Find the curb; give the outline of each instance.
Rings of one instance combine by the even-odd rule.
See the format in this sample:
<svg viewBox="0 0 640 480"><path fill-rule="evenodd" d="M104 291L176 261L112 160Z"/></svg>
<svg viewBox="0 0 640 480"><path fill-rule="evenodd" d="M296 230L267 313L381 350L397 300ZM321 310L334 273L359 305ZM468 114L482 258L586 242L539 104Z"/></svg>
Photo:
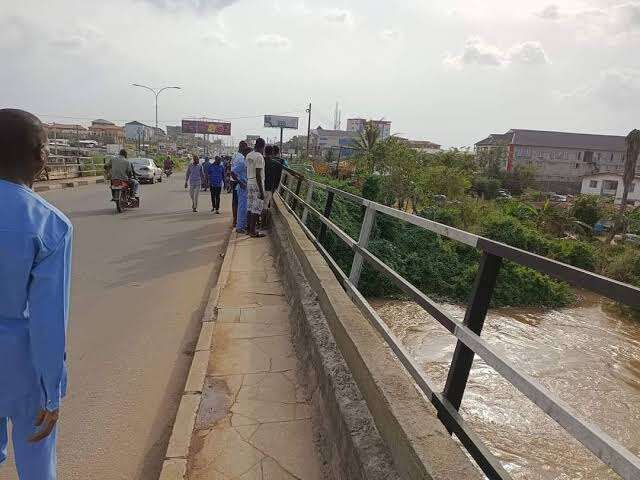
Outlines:
<svg viewBox="0 0 640 480"><path fill-rule="evenodd" d="M105 183L105 178L96 178L98 179L86 180L77 180L46 185L34 185L33 190L36 192L41 192L46 191L63 189L70 188L74 188L80 186L84 186L94 184L100 184Z"/></svg>
<svg viewBox="0 0 640 480"><path fill-rule="evenodd" d="M216 285L210 292L209 299L201 321L201 329L191 365L169 441L162 467L159 480L184 480L186 473L188 455L197 412L199 407L209 360L218 304L221 292L228 280L237 237L237 233L232 230L227 243L226 251Z"/></svg>

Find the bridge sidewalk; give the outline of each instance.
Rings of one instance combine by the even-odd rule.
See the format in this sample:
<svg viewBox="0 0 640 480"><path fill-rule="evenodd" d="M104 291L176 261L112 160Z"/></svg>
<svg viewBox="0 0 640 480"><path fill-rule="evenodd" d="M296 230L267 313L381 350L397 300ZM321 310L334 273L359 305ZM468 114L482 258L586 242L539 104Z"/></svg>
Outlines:
<svg viewBox="0 0 640 480"><path fill-rule="evenodd" d="M310 404L306 391L297 376L297 359L292 346L288 316L289 308L284 295L281 279L275 268L269 238L257 239L232 234L225 262L229 268L221 273L217 318L213 324L213 333L202 397L190 448L187 478L191 480L284 480L295 479L314 480L323 478L322 468L314 441Z"/></svg>

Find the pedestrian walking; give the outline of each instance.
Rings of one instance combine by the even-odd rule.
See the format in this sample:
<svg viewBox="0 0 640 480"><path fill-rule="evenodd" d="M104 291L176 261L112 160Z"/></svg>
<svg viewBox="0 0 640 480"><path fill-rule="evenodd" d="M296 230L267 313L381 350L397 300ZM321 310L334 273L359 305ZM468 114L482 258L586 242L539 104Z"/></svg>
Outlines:
<svg viewBox="0 0 640 480"><path fill-rule="evenodd" d="M46 134L40 120L31 114L21 110L1 109L0 114L0 266L0 465L7 458L8 422L12 424L11 433L16 468L20 480L56 480L56 442L60 403L66 392L66 329L68 320L72 238L72 225L64 215L31 190L31 185L43 169L48 153Z"/></svg>
<svg viewBox="0 0 640 480"><path fill-rule="evenodd" d="M202 184L202 190L206 192L209 188L209 180L207 175L208 169L211 164L209 156L205 156L202 165L204 176Z"/></svg>
<svg viewBox="0 0 640 480"><path fill-rule="evenodd" d="M248 220L248 231L250 236L255 237L265 237L258 229L258 224L259 218L262 213L264 202L264 168L265 164L264 160L265 142L263 138L258 138L255 143L254 151L250 152L246 157L247 173L247 198Z"/></svg>
<svg viewBox="0 0 640 480"><path fill-rule="evenodd" d="M235 228L238 233L247 233L247 170L245 158L251 151L246 142L241 141L239 145L239 151L233 156L233 165L231 174L235 183L234 192L237 204L236 213L236 219Z"/></svg>
<svg viewBox="0 0 640 480"><path fill-rule="evenodd" d="M198 206L198 197L204 181L204 172L197 155L193 155L193 159L187 168L185 180L185 189L189 187L189 193L192 203L192 208L193 212L197 212Z"/></svg>
<svg viewBox="0 0 640 480"><path fill-rule="evenodd" d="M208 179L211 196L212 207L212 211L219 215L220 211L220 196L224 182L224 165L222 165L220 156L216 156L213 163L209 164L205 173L205 175Z"/></svg>

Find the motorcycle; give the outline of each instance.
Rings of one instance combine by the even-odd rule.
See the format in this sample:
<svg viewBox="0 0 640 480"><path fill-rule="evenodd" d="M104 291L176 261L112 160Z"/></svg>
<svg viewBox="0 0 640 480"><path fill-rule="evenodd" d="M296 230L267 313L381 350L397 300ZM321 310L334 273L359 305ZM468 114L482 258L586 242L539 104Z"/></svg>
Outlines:
<svg viewBox="0 0 640 480"><path fill-rule="evenodd" d="M138 208L140 205L140 200L131 194L132 192L128 182L123 180L115 179L111 181L112 200L115 204L117 213L122 213L127 208Z"/></svg>

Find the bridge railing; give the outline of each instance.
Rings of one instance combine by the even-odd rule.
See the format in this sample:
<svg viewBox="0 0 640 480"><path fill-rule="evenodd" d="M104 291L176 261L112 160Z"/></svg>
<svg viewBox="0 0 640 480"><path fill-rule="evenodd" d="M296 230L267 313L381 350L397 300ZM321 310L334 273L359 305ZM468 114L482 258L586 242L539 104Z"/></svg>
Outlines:
<svg viewBox="0 0 640 480"><path fill-rule="evenodd" d="M484 473L491 479L510 479L511 477L487 446L458 413L475 355L479 355L483 360L556 422L625 480L640 479L640 459L616 440L592 424L582 419L565 403L536 380L516 367L480 336L503 259L509 260L630 306L640 307L640 289L632 286L486 238L405 212L314 181L291 169L285 169L279 193L288 211L295 217L309 238L324 257L347 293L382 336L419 387L437 410L439 418L450 433L454 433ZM435 302L372 253L367 247L377 214L386 215L480 250L481 260L463 322L456 321ZM458 339L444 389L440 393L357 288L364 262L383 274ZM364 211L358 240L352 238L330 219L335 196L361 207ZM348 278L323 245L328 228L355 253ZM322 213L312 205L313 192L326 192L326 198ZM309 214L321 221L317 234L306 225ZM300 195L304 186L305 198Z"/></svg>

